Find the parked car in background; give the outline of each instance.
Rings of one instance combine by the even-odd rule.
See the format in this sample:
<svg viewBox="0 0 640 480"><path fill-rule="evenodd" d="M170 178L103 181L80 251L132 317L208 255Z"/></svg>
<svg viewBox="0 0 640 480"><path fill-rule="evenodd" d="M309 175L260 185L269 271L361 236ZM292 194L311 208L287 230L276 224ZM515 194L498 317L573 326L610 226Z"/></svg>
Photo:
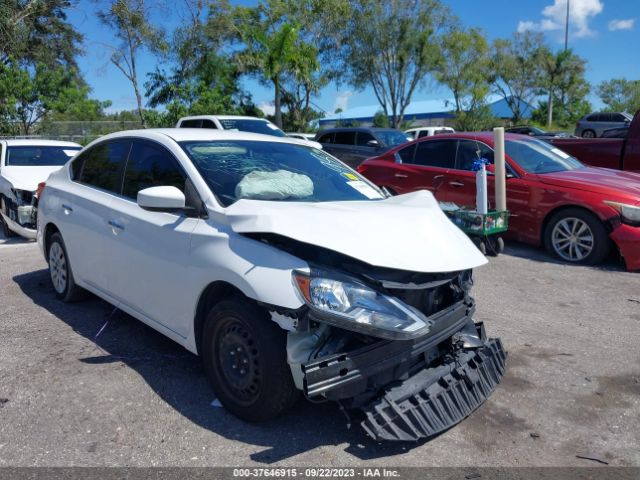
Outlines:
<svg viewBox="0 0 640 480"><path fill-rule="evenodd" d="M604 131L609 129L623 127L631 122L632 116L625 112L598 112L583 116L577 123L575 130L575 135L579 137L588 138L593 138L600 137Z"/></svg>
<svg viewBox="0 0 640 480"><path fill-rule="evenodd" d="M396 146L411 140L406 134L397 129L357 127L346 127L322 130L316 134L316 141L322 145L323 149L353 168L360 164L365 159L382 153Z"/></svg>
<svg viewBox="0 0 640 480"><path fill-rule="evenodd" d="M38 241L47 261L53 287L58 298L69 302L87 289L202 357L205 371L221 404L243 420L260 421L278 416L293 405L301 392L313 401L340 401L341 408L361 411L363 429L376 440L415 440L430 437L455 425L483 403L504 375L506 354L499 339L487 339L483 325L472 321L475 305L469 291L472 284L471 269L487 262L467 237L447 219L429 192L391 198L330 155L290 139L222 130L164 129L113 133L95 141L46 182L40 202ZM445 414L442 405L456 405Z"/></svg>
<svg viewBox="0 0 640 480"><path fill-rule="evenodd" d="M451 133L455 133L454 129L450 127L440 126L430 126L428 127L422 127L412 128L405 131L405 132L411 139L415 139L438 134Z"/></svg>
<svg viewBox="0 0 640 480"><path fill-rule="evenodd" d="M640 270L640 175L608 169L588 167L552 145L532 138L513 134L505 134L507 181L507 207L511 214L508 237L534 245L544 245L552 254L569 263L598 264L609 254L612 242L616 245L629 270ZM489 133L458 134L430 137L391 150L380 156L363 162L357 169L377 185L399 194L425 189L431 191L439 202L454 202L459 206L474 209L476 198L475 172L471 170L475 159L485 158L493 164L493 135ZM494 178L489 175L489 202L494 205Z"/></svg>
<svg viewBox="0 0 640 480"><path fill-rule="evenodd" d="M541 129L537 127L529 126L516 126L505 129L505 132L526 135L535 137L541 140L546 140L552 138L556 138L560 137L564 138L571 137L575 137L566 132L558 131L546 131Z"/></svg>
<svg viewBox="0 0 640 480"><path fill-rule="evenodd" d="M315 133L307 133L291 132L287 132L286 135L291 138L295 138L303 140L311 141L315 141Z"/></svg>
<svg viewBox="0 0 640 480"><path fill-rule="evenodd" d="M29 239L36 239L37 209L37 197L36 192L39 183L45 181L50 174L59 169L82 148L78 143L44 140L26 139L24 140L0 140L0 219L5 237L9 237L17 234Z"/></svg>
<svg viewBox="0 0 640 480"><path fill-rule="evenodd" d="M231 130L262 134L279 137L286 137L287 135L278 127L267 119L248 116L222 115L203 115L199 116L192 116L180 118L176 124L176 128L201 128L225 130ZM321 148L321 145L311 139L312 140L304 139L301 140L317 148Z"/></svg>
<svg viewBox="0 0 640 480"><path fill-rule="evenodd" d="M627 133L625 137L588 139L563 139L559 138L550 140L552 144L586 164L597 167L603 167L640 173L640 111L638 111L627 128Z"/></svg>
<svg viewBox="0 0 640 480"><path fill-rule="evenodd" d="M601 138L619 138L623 139L626 138L629 131L629 126L624 126L626 127L622 127L611 129L606 130L602 133Z"/></svg>

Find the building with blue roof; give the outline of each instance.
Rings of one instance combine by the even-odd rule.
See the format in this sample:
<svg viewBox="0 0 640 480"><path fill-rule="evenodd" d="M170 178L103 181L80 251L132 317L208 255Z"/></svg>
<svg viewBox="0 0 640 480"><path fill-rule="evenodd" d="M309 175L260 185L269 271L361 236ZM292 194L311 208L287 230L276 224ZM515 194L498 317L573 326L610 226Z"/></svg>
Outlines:
<svg viewBox="0 0 640 480"><path fill-rule="evenodd" d="M411 102L405 110L404 121L411 123L413 127L426 126L453 126L456 117L453 111L454 99L443 99L441 100L428 100ZM336 114L329 115L318 121L321 129L334 127L338 122L355 121L361 126L371 126L375 115L383 109L378 105L369 105L348 109ZM504 98L493 96L488 99L493 116L508 123L513 117L513 112ZM530 119L533 112L534 107L526 102L520 100L520 110L524 119Z"/></svg>

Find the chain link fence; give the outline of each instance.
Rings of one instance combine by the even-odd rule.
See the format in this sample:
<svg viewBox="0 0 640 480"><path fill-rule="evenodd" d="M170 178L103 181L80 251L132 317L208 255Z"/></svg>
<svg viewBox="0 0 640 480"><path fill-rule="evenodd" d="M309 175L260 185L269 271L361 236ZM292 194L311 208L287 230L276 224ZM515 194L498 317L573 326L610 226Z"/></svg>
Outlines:
<svg viewBox="0 0 640 480"><path fill-rule="evenodd" d="M142 124L138 121L120 120L110 120L106 121L49 121L43 122L34 128L34 133L29 135L4 135L0 137L4 139L40 139L70 141L85 145L97 138L109 133L142 128Z"/></svg>

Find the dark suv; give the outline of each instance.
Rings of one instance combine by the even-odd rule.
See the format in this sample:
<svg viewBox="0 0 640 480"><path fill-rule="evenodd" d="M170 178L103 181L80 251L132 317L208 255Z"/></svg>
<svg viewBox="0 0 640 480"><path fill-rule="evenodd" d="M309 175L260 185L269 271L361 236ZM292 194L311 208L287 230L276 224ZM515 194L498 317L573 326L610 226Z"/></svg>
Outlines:
<svg viewBox="0 0 640 480"><path fill-rule="evenodd" d="M353 168L357 167L363 160L383 153L393 147L411 140L407 135L398 129L355 127L326 129L317 134L315 140L322 144L323 149Z"/></svg>

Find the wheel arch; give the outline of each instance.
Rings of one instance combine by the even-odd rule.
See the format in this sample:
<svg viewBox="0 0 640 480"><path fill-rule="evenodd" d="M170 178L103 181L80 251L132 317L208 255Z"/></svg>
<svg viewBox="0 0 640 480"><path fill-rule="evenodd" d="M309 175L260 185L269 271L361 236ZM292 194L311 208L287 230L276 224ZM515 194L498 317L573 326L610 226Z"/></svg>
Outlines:
<svg viewBox="0 0 640 480"><path fill-rule="evenodd" d="M204 324L208 313L213 306L222 300L234 296L240 296L249 300L249 299L239 288L232 284L222 280L218 280L208 284L201 293L198 300L196 308L193 329L195 345L198 355L202 355L201 348L202 336Z"/></svg>
<svg viewBox="0 0 640 480"><path fill-rule="evenodd" d="M544 245L545 235L546 230L551 219L558 213L565 210L578 209L590 214L593 215L600 220L610 234L611 228L609 223L595 210L580 204L564 204L556 207L547 212L543 220L539 234L540 241L542 245Z"/></svg>
<svg viewBox="0 0 640 480"><path fill-rule="evenodd" d="M45 260L48 262L49 258L48 259L49 249L49 243L51 238L54 233L60 233L60 231L56 225L52 223L48 223L44 228L43 239L43 247Z"/></svg>

